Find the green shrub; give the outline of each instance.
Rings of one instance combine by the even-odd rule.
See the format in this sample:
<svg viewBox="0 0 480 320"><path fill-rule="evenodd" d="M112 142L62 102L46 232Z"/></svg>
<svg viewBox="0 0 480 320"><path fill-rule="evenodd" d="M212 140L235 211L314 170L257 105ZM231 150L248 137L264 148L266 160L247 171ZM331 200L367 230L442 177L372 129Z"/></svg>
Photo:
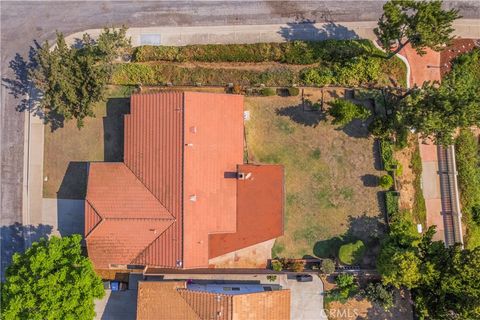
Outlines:
<svg viewBox="0 0 480 320"><path fill-rule="evenodd" d="M358 285L356 284L354 276L351 274L347 274L343 273L345 274L340 274L335 278L335 282L337 287L331 290L325 292L325 303L327 304L333 301L338 301L344 303L351 297L355 295L358 291Z"/></svg>
<svg viewBox="0 0 480 320"><path fill-rule="evenodd" d="M360 240L355 241L357 242L348 243L341 246L339 250L339 258L342 263L349 265L358 264L361 260L362 259L366 249L364 243Z"/></svg>
<svg viewBox="0 0 480 320"><path fill-rule="evenodd" d="M291 96L298 96L300 92L299 88L295 87L290 87L286 90L288 91L288 95Z"/></svg>
<svg viewBox="0 0 480 320"><path fill-rule="evenodd" d="M151 62L155 61L172 62L194 61L207 62L245 62L249 63L272 61L289 64L301 64L305 65L319 63L319 66L306 68L296 75L297 79L299 75L303 83L316 86L335 85L343 85L348 86L372 84L389 85L392 78L404 77L402 61L398 66L398 59L394 58L387 61L381 58L382 52L375 48L370 40L328 40L319 42L298 41L279 43L236 44L220 45L192 45L179 47L175 46L143 46L135 48L133 55L133 62ZM282 83L289 85L299 82L293 81L288 77ZM266 83L264 80L256 83Z"/></svg>
<svg viewBox="0 0 480 320"><path fill-rule="evenodd" d="M349 123L355 119L360 119L364 120L368 118L371 114L369 110L362 106L353 103L347 100L343 99L336 99L328 103L332 106L329 110L329 114L335 118L333 122L334 124L338 124L343 126Z"/></svg>
<svg viewBox="0 0 480 320"><path fill-rule="evenodd" d="M135 48L133 55L133 61L139 62L160 61L168 61L172 62L187 61L218 62L260 62L271 61L295 64L312 64L321 61L329 61L342 62L373 53L381 54L381 51L377 50L369 40L328 40L326 41L296 41L281 43L230 44L189 45L180 47L176 46L143 46Z"/></svg>
<svg viewBox="0 0 480 320"><path fill-rule="evenodd" d="M385 198L386 212L389 219L391 219L397 216L399 212L399 197L397 192L393 191L388 191L386 192L385 193Z"/></svg>
<svg viewBox="0 0 480 320"><path fill-rule="evenodd" d="M111 81L113 84L122 85L134 85L141 84L145 85L158 84L164 84L165 80L157 73L155 71L151 66L141 64L130 63L126 64L116 64L114 70Z"/></svg>
<svg viewBox="0 0 480 320"><path fill-rule="evenodd" d="M398 165L398 161L394 159L393 153L394 151L392 143L387 139L381 139L380 142L381 156L384 169L384 170L388 171L392 171Z"/></svg>
<svg viewBox="0 0 480 320"><path fill-rule="evenodd" d="M277 260L273 260L272 262L271 260L271 264L272 270L277 271L282 271L283 267L283 265L281 261Z"/></svg>
<svg viewBox="0 0 480 320"><path fill-rule="evenodd" d="M395 171L395 176L398 177L402 176L403 172L403 168L402 164L398 163L397 162L397 167Z"/></svg>
<svg viewBox="0 0 480 320"><path fill-rule="evenodd" d="M329 259L323 259L321 265L321 272L326 274L330 274L334 272L335 272L335 263L333 260Z"/></svg>
<svg viewBox="0 0 480 320"><path fill-rule="evenodd" d="M386 311L394 306L393 288L389 286L385 286L380 282L375 283L369 283L363 292L363 294L366 298L368 300L372 302L381 305Z"/></svg>
<svg viewBox="0 0 480 320"><path fill-rule="evenodd" d="M276 275L268 275L267 278L268 281L272 282L276 281L277 277Z"/></svg>
<svg viewBox="0 0 480 320"><path fill-rule="evenodd" d="M381 176L380 179L379 183L380 187L387 190L391 188L394 182L392 176L388 174Z"/></svg>
<svg viewBox="0 0 480 320"><path fill-rule="evenodd" d="M264 71L245 70L237 69L220 69L201 67L188 68L172 64L161 63L159 64L127 63L129 64L116 64L114 70L111 80L111 84L126 85L148 84L155 85L163 84L170 82L176 85L192 85L199 82L205 85L224 85L228 83L234 83L243 86L252 86L262 84L269 86L287 86L297 81L297 74L293 71L284 67L268 69Z"/></svg>
<svg viewBox="0 0 480 320"><path fill-rule="evenodd" d="M263 96L272 96L276 95L276 90L272 88L266 88L268 87L260 89L260 94Z"/></svg>
<svg viewBox="0 0 480 320"><path fill-rule="evenodd" d="M463 211L468 218L472 218L472 209L480 204L480 161L479 152L480 152L477 140L472 131L468 129L462 129L455 141L455 146L456 150L455 154L458 173L458 179L460 191L460 198Z"/></svg>

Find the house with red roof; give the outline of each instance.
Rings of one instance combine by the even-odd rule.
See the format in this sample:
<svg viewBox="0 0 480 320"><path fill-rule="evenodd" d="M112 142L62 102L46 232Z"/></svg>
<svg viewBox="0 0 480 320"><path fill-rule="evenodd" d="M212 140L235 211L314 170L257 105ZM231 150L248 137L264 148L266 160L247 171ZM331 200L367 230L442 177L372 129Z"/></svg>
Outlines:
<svg viewBox="0 0 480 320"><path fill-rule="evenodd" d="M284 187L284 171L281 165L244 164L244 133L243 96L193 92L162 92L131 95L130 113L124 117L124 161L112 163L104 162L93 162L89 164L87 191L85 203L85 236L88 254L96 269L123 268L131 266L147 266L185 269L210 267L209 260L283 235Z"/></svg>

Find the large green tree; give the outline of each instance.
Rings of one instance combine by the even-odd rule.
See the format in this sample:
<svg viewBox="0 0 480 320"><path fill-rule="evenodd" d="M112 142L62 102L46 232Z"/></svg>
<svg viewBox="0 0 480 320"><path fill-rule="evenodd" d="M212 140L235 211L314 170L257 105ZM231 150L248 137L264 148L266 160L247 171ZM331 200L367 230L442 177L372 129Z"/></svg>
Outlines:
<svg viewBox="0 0 480 320"><path fill-rule="evenodd" d="M392 222L390 231L382 246L377 265L378 270L381 275L384 284L393 285L397 287L406 287L412 290L417 314L422 319L478 319L480 315L480 274L477 270L480 266L480 247L473 250L464 250L458 245L447 248L439 241L432 241L436 229L430 228L421 236L414 233L414 224L405 220L400 220Z"/></svg>
<svg viewBox="0 0 480 320"><path fill-rule="evenodd" d="M69 237L51 237L50 240L43 239L35 243L22 254L15 254L11 265L6 269L6 279L1 288L1 309L2 319L32 319L36 320L53 319L91 319L95 316L94 307L94 298L103 298L104 291L101 279L96 275L89 259L82 255L80 234Z"/></svg>
<svg viewBox="0 0 480 320"><path fill-rule="evenodd" d="M401 101L400 106L400 111L401 123L409 128L413 128L425 137L429 136L435 138L438 143L445 144L451 144L453 140L453 134L457 128L467 127L475 125L480 125L480 50L477 49L469 53L460 56L454 61L452 70L445 76L441 84L435 83L425 83L422 88L417 88L412 90L411 94Z"/></svg>
<svg viewBox="0 0 480 320"><path fill-rule="evenodd" d="M62 33L58 33L54 49L50 50L51 45L47 40L36 52L33 58L33 63L35 67L31 70L30 75L37 89L41 90L42 96L40 102L40 107L44 111L46 118L54 128L62 125L64 120L76 119L78 128L83 127L85 117L94 117L93 105L104 98L105 89L113 68L111 64L114 58L129 48L131 42L125 38L126 27L119 30L106 28L99 36L97 40L93 40L87 33L75 46L68 46Z"/></svg>
<svg viewBox="0 0 480 320"><path fill-rule="evenodd" d="M400 51L403 47L409 43L420 55L425 54L425 47L438 51L452 40L452 22L459 17L457 9L445 10L442 9L442 1L438 0L424 0L420 1L414 0L389 0L383 7L384 12L378 23L378 27L373 30L385 49L389 49L393 44L398 45L396 49L390 56L390 57Z"/></svg>

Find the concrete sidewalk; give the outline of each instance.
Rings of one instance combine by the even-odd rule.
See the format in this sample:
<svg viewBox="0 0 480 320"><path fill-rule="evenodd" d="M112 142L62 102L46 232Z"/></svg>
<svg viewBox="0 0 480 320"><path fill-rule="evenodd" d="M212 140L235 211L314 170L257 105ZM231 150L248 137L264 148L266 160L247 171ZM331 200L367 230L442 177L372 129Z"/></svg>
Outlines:
<svg viewBox="0 0 480 320"><path fill-rule="evenodd" d="M133 46L148 45L165 45L180 46L192 44L225 44L271 42L280 42L296 40L355 39L376 39L373 30L377 25L377 21L359 21L355 22L304 23L256 25L234 25L198 27L163 27L129 28L126 35L131 38ZM453 23L455 36L465 38L480 38L480 19L459 19ZM95 38L101 33L102 29L89 29L66 36L67 43L74 43L75 39L81 39L83 34L87 33Z"/></svg>
<svg viewBox="0 0 480 320"><path fill-rule="evenodd" d="M424 144L421 138L419 140L420 155L422 160L422 174L421 179L422 185L422 189L425 201L427 215L426 218L426 227L437 226L436 233L434 237L435 241L445 241L445 233L442 212L441 192L440 185L439 168L437 146L432 141L428 140Z"/></svg>

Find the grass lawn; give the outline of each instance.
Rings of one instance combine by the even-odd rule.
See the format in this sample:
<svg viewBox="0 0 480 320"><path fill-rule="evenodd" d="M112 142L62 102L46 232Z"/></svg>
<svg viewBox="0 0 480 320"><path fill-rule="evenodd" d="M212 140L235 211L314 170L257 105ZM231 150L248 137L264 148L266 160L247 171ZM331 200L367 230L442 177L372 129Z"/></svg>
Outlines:
<svg viewBox="0 0 480 320"><path fill-rule="evenodd" d="M95 118L87 118L84 126L81 130L77 129L75 121L64 122L64 127L52 132L49 126L45 126L44 165L44 175L46 179L43 186L43 196L47 198L84 199L86 187L86 162L91 161L123 161L123 114L129 112L129 99L124 98L130 96L130 87L108 87L107 100L94 106Z"/></svg>
<svg viewBox="0 0 480 320"><path fill-rule="evenodd" d="M341 244L354 240L361 239L368 248L363 263L372 264L378 248L378 235L383 231L383 217L379 204L380 188L370 182L382 173L376 169L375 154L379 155L372 138L367 138L367 129L356 122L342 130L326 121L321 113L304 111L300 106L301 99L297 97L246 97L245 108L251 112L251 118L246 124L247 143L250 161L262 163L279 163L285 165L286 184L285 234L277 240L273 250L273 256L290 257L299 257L311 255L322 257L336 256ZM311 89L305 93L311 95L310 100L316 101L315 96L319 90ZM336 92L329 92L334 97Z"/></svg>

